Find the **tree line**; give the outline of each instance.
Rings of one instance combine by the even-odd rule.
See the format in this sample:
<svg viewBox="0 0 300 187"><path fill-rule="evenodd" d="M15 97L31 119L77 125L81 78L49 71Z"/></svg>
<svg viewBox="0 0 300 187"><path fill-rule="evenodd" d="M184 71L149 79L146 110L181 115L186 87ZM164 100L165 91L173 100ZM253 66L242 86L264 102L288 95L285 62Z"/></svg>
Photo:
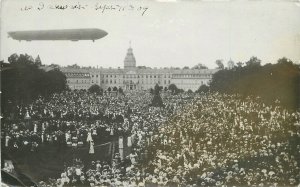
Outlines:
<svg viewBox="0 0 300 187"><path fill-rule="evenodd" d="M33 57L27 54L12 54L8 59L8 63L1 61L1 88L2 92L1 97L1 107L3 113L13 110L13 107L17 105L27 104L31 102L39 96L47 97L54 93L58 93L68 89L66 77L57 67L46 72L43 68L41 60L39 56L33 60Z"/></svg>
<svg viewBox="0 0 300 187"><path fill-rule="evenodd" d="M237 93L242 95L246 97L249 96L259 96L264 102L272 104L276 101L281 104L288 108L295 109L300 107L300 66L294 63L290 60L284 57L278 60L276 64L271 64L269 63L262 66L261 64L261 60L256 57L251 57L249 61L245 62L245 66L242 66L241 63L237 66L235 66L231 69L223 69L214 74L210 86L210 90L222 93L226 93L233 94Z"/></svg>

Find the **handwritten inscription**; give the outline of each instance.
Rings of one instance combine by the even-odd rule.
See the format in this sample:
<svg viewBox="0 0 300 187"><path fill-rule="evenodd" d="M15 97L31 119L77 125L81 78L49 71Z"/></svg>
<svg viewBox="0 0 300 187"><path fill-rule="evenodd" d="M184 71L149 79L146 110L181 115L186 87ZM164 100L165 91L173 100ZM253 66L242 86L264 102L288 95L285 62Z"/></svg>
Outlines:
<svg viewBox="0 0 300 187"><path fill-rule="evenodd" d="M20 8L21 11L29 11L36 10L40 11L48 9L51 10L88 10L88 9L97 11L101 13L114 12L121 12L130 11L134 12L135 11L143 16L149 8L145 6L132 5L128 5L110 4L96 3L92 5L88 4L82 4L78 2L79 3L73 4L46 4L42 2L41 2L36 5L26 5Z"/></svg>

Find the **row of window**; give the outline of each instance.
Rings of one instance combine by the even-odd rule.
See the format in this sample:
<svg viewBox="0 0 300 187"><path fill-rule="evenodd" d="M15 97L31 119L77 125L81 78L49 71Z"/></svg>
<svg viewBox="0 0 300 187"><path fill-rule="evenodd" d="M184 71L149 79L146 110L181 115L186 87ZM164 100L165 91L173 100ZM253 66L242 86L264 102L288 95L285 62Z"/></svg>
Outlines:
<svg viewBox="0 0 300 187"><path fill-rule="evenodd" d="M83 80L79 81L81 80L76 80L76 83L89 83L91 81L87 80ZM75 83L75 81L67 80L67 83Z"/></svg>
<svg viewBox="0 0 300 187"><path fill-rule="evenodd" d="M145 78L143 77L147 78L150 77L150 78L154 77L152 78L161 78L161 75L123 75L123 78ZM115 77L113 78L117 78L117 75L109 75L105 74L107 75L101 75L101 79L102 78L107 77L105 78L110 78L108 77L112 78ZM96 77L96 78L100 77L100 75L91 75L92 78ZM171 76L170 75L166 76L168 75L164 75L164 78L171 78ZM120 76L122 75L118 75L118 77Z"/></svg>
<svg viewBox="0 0 300 187"><path fill-rule="evenodd" d="M108 83L112 84L112 83L116 84L118 82L115 80L109 80L111 81L107 80L103 81L105 80L100 81L104 84L104 83L108 84ZM164 80L164 84L167 84L167 81L169 85L170 84L170 80L166 81L167 80ZM155 81L151 82L153 81L150 81L149 84L156 83ZM125 82L127 81L123 80L123 84L127 83ZM134 81L130 80L130 83L133 84L133 82ZM142 79L141 83L144 84L144 81ZM158 84L162 83L160 82L162 81L157 81ZM121 80L119 79L118 83L121 83ZM145 83L148 84L148 82L147 80ZM140 83L140 81L137 81L137 83ZM93 79L92 82L93 83L94 83ZM98 83L98 81L95 82Z"/></svg>
<svg viewBox="0 0 300 187"><path fill-rule="evenodd" d="M178 78L176 77L183 78L191 78L194 77L192 78L197 77L211 77L211 75L209 74L189 74L185 75L179 74L174 74L173 77L174 77Z"/></svg>
<svg viewBox="0 0 300 187"><path fill-rule="evenodd" d="M68 77L72 77L70 76L75 77L89 77L89 74L87 73L66 73L64 74Z"/></svg>

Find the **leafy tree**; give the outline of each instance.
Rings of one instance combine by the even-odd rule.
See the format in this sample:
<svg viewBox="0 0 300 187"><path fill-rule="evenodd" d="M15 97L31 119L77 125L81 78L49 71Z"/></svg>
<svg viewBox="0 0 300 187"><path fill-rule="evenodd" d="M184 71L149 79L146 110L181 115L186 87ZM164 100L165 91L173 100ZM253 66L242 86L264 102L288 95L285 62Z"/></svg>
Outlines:
<svg viewBox="0 0 300 187"><path fill-rule="evenodd" d="M218 59L218 61L217 59L215 63L217 64L219 70L220 69L224 69L224 67L223 60Z"/></svg>
<svg viewBox="0 0 300 187"><path fill-rule="evenodd" d="M151 106L159 107L163 107L164 105L162 99L160 95L160 91L162 90L162 86L161 88L157 83L154 88L153 93L154 94L153 98L151 102Z"/></svg>
<svg viewBox="0 0 300 187"><path fill-rule="evenodd" d="M54 63L51 64L48 66L54 69L59 69L61 67L57 64L52 64Z"/></svg>
<svg viewBox="0 0 300 187"><path fill-rule="evenodd" d="M208 69L208 67L200 63L199 63L192 68L193 69Z"/></svg>
<svg viewBox="0 0 300 187"><path fill-rule="evenodd" d="M288 59L285 57L278 59L277 63L280 64L291 65L294 63L289 59Z"/></svg>
<svg viewBox="0 0 300 187"><path fill-rule="evenodd" d="M110 92L111 92L111 87L108 87L107 91Z"/></svg>
<svg viewBox="0 0 300 187"><path fill-rule="evenodd" d="M183 69L189 69L189 67L188 66L184 66Z"/></svg>
<svg viewBox="0 0 300 187"><path fill-rule="evenodd" d="M227 64L228 68L229 69L233 69L235 65L233 61L231 60L229 60Z"/></svg>
<svg viewBox="0 0 300 187"><path fill-rule="evenodd" d="M192 93L194 92L190 89L188 89L187 93L191 94Z"/></svg>
<svg viewBox="0 0 300 187"><path fill-rule="evenodd" d="M96 93L98 95L103 95L103 90L99 85L95 84L91 85L93 86L89 86L91 87L87 90L91 93Z"/></svg>
<svg viewBox="0 0 300 187"><path fill-rule="evenodd" d="M238 67L242 67L243 65L243 63L242 62L238 62L237 65Z"/></svg>
<svg viewBox="0 0 300 187"><path fill-rule="evenodd" d="M118 88L117 87L113 87L113 91L118 91Z"/></svg>
<svg viewBox="0 0 300 187"><path fill-rule="evenodd" d="M150 93L153 94L154 94L154 89L152 88L150 88Z"/></svg>
<svg viewBox="0 0 300 187"><path fill-rule="evenodd" d="M54 93L58 93L68 89L65 75L58 69L56 69L46 72L38 67L39 63L35 63L35 61L32 57L27 54L12 54L8 59L9 64L6 64L7 68L1 72L1 81L2 89L1 106L6 113L6 108L8 104L14 106L29 103L33 100L40 96L47 97Z"/></svg>
<svg viewBox="0 0 300 187"><path fill-rule="evenodd" d="M170 84L168 88L171 92L173 94L177 94L178 90L177 86L174 84Z"/></svg>
<svg viewBox="0 0 300 187"><path fill-rule="evenodd" d="M260 66L261 62L261 60L256 57L252 56L254 57L252 57L245 63L247 67L248 66Z"/></svg>
<svg viewBox="0 0 300 187"><path fill-rule="evenodd" d="M267 103L274 104L274 101L279 100L281 104L289 108L299 108L300 98L300 91L299 87L300 83L300 67L295 64L290 60L286 58L282 58L277 61L277 64L266 64L263 66L260 65L261 61L256 57L251 57L251 59L245 63L248 64L242 68L242 66L229 70L221 70L214 74L211 82L210 87L212 91L217 91L222 93L226 93L233 94L238 93L244 96L260 96L263 102Z"/></svg>
<svg viewBox="0 0 300 187"><path fill-rule="evenodd" d="M79 69L81 67L76 64L74 64L72 65L67 66L67 67Z"/></svg>
<svg viewBox="0 0 300 187"><path fill-rule="evenodd" d="M124 95L124 94L123 90L120 86L118 90L119 93Z"/></svg>
<svg viewBox="0 0 300 187"><path fill-rule="evenodd" d="M159 94L162 89L162 87L157 84L156 84L154 88L154 94Z"/></svg>
<svg viewBox="0 0 300 187"><path fill-rule="evenodd" d="M168 89L167 87L164 87L164 88L165 93Z"/></svg>
<svg viewBox="0 0 300 187"><path fill-rule="evenodd" d="M199 93L203 93L201 92L206 93L209 91L209 87L205 84L204 84L202 85L201 85L197 91Z"/></svg>
<svg viewBox="0 0 300 187"><path fill-rule="evenodd" d="M39 55L38 55L35 60L35 62L34 60L35 65L40 66L42 65L41 59L40 59Z"/></svg>
<svg viewBox="0 0 300 187"><path fill-rule="evenodd" d="M184 90L182 89L178 89L177 93L184 93Z"/></svg>

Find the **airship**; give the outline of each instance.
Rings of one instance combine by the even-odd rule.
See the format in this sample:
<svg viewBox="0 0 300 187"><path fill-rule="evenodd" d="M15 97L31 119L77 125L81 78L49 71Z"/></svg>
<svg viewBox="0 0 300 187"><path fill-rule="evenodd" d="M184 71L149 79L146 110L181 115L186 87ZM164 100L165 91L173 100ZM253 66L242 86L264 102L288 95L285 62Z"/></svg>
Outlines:
<svg viewBox="0 0 300 187"><path fill-rule="evenodd" d="M108 33L105 31L100 29L94 28L86 28L84 29L70 29L50 30L42 30L22 31L14 31L8 32L8 37L10 37L16 40L22 41L22 40L26 41L45 40L66 40L73 41L86 40L90 40L94 41L101 38L105 37Z"/></svg>

